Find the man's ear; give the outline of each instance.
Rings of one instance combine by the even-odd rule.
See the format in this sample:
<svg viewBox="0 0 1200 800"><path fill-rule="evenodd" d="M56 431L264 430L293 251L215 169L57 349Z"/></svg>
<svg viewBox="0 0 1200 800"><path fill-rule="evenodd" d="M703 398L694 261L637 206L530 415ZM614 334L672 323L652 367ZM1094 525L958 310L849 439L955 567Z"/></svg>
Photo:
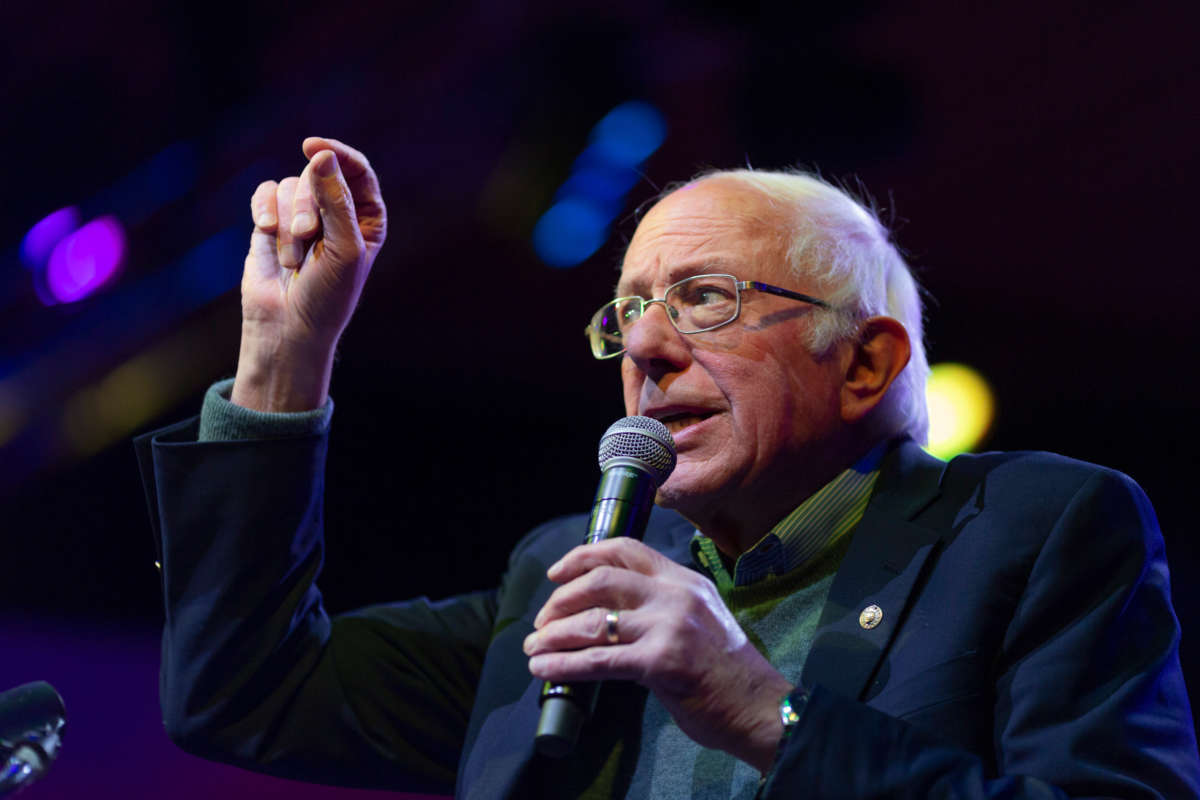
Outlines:
<svg viewBox="0 0 1200 800"><path fill-rule="evenodd" d="M906 330L900 322L890 317L874 316L861 323L859 337L852 347L841 393L841 415L844 422L851 423L859 422L881 402L892 382L908 363L911 353L911 344Z"/></svg>

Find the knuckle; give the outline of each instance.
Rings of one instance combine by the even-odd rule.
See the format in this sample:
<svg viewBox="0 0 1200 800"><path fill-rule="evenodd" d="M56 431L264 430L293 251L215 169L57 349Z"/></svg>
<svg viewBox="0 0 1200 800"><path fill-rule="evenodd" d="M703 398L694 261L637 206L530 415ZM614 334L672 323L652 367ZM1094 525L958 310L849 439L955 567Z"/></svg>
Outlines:
<svg viewBox="0 0 1200 800"><path fill-rule="evenodd" d="M540 625L539 630L545 630L551 625L564 618L564 609L570 598L559 597L549 599L539 613L540 621Z"/></svg>
<svg viewBox="0 0 1200 800"><path fill-rule="evenodd" d="M562 599L565 586L559 586L552 591L543 604L542 613L550 613Z"/></svg>
<svg viewBox="0 0 1200 800"><path fill-rule="evenodd" d="M540 649L547 650L552 650L557 649L560 637L559 632L559 627L556 622L552 622L545 625L537 631L537 642Z"/></svg>
<svg viewBox="0 0 1200 800"><path fill-rule="evenodd" d="M602 608L597 607L592 609L588 612L591 619L591 623L589 627L592 633L592 638L596 638L605 639L607 632L607 610Z"/></svg>
<svg viewBox="0 0 1200 800"><path fill-rule="evenodd" d="M612 586L616 578L617 569L609 564L603 564L594 568L589 574L589 581L594 589L605 589Z"/></svg>
<svg viewBox="0 0 1200 800"><path fill-rule="evenodd" d="M336 183L327 187L325 192L322 196L322 202L327 203L332 207L343 213L352 209L353 205L350 195L340 183Z"/></svg>
<svg viewBox="0 0 1200 800"><path fill-rule="evenodd" d="M620 536L612 540L614 543L614 548L619 555L631 563L636 563L644 557L644 552L650 549L645 545L636 539L626 536Z"/></svg>
<svg viewBox="0 0 1200 800"><path fill-rule="evenodd" d="M595 647L585 651L585 660L588 666L592 670L601 671L610 669L613 664L614 652L613 648Z"/></svg>
<svg viewBox="0 0 1200 800"><path fill-rule="evenodd" d="M683 595L684 607L691 614L706 612L710 606L708 594L704 587L692 585L685 588Z"/></svg>
<svg viewBox="0 0 1200 800"><path fill-rule="evenodd" d="M677 585L670 585L659 588L658 595L662 602L670 609L675 618L681 617L691 613L694 608L694 595L684 587Z"/></svg>

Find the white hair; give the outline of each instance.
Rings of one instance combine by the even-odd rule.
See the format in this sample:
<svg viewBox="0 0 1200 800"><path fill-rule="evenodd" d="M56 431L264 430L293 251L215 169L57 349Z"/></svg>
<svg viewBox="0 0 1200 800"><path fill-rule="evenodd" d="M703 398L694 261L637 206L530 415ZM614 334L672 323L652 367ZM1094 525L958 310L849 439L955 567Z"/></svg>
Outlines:
<svg viewBox="0 0 1200 800"><path fill-rule="evenodd" d="M907 264L890 240L889 232L870 208L819 177L804 172L778 172L741 169L708 172L697 180L731 179L763 195L784 221L783 239L789 267L795 277L815 279L826 299L838 312L817 315L807 346L815 353L825 354L834 344L857 335L859 322L868 317L883 314L899 321L908 333L911 345L910 361L896 379L878 410L888 434L906 433L923 445L927 439L929 421L924 390L929 369L923 343L922 304L918 285Z"/></svg>

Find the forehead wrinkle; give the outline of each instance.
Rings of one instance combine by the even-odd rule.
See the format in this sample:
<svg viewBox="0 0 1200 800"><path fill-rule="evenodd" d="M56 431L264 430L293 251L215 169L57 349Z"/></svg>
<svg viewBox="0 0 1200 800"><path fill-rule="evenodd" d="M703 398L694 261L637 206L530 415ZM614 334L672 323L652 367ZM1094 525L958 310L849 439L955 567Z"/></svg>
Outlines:
<svg viewBox="0 0 1200 800"><path fill-rule="evenodd" d="M712 199L697 212L684 215L662 212L667 218L660 221L651 210L636 232L627 251L617 291L621 293L649 289L646 284L665 274L664 287L688 276L712 271L732 273L740 279L762 279L758 265L762 264L765 250L773 250L771 264L782 257L779 248L781 238L777 216L773 211L765 216L742 209L728 209L732 202ZM630 255L640 256L649 249L650 264L630 265ZM626 283L627 267L637 271L636 277Z"/></svg>

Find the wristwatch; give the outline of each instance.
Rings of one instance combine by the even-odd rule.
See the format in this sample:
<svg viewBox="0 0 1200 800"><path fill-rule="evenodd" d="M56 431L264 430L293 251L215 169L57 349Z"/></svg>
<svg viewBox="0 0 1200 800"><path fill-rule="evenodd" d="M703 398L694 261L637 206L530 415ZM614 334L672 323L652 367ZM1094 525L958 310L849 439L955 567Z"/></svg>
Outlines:
<svg viewBox="0 0 1200 800"><path fill-rule="evenodd" d="M809 691L802 686L798 685L792 691L781 699L779 706L780 717L783 725L783 738L787 738L798 726L801 716L809 698Z"/></svg>
<svg viewBox="0 0 1200 800"><path fill-rule="evenodd" d="M806 688L799 684L794 687L792 691L782 697L779 704L779 713L783 728L783 733L776 748L775 761L777 762L784 750L792 732L799 726L800 719L809 699L809 693ZM761 793L769 778L770 771L762 773L759 784L759 792Z"/></svg>

